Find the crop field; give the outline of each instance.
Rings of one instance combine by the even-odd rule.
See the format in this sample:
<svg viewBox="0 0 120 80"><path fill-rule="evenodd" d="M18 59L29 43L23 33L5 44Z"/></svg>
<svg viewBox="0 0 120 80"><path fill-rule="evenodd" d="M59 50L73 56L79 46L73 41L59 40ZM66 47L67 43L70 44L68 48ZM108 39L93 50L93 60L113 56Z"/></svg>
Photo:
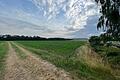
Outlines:
<svg viewBox="0 0 120 80"><path fill-rule="evenodd" d="M48 52L53 53L57 55L63 56L66 57L64 56L68 57L72 55L74 53L75 49L85 44L87 42L83 41L20 41L22 42L18 42L28 47L34 48L39 50L43 50Z"/></svg>
<svg viewBox="0 0 120 80"><path fill-rule="evenodd" d="M7 46L6 48L6 43L4 42L0 42L0 77L2 77L4 68L5 56L7 49L6 50Z"/></svg>
<svg viewBox="0 0 120 80"><path fill-rule="evenodd" d="M80 57L78 56L77 55L77 49L87 44L87 42L85 41L16 41L17 42L14 42L20 46L24 47L24 48L29 50L34 53L38 55L43 59L46 60L51 63L55 65L55 66L65 70L66 71L70 73L72 77L76 80L82 79L83 80L115 80L115 78L112 73L111 75L111 70L106 68L107 67L104 67L104 64L101 64L92 62L89 64L95 64L95 66L92 66L87 63L83 58L83 61L81 57L84 57L86 58L85 55L80 56ZM87 56L88 58L92 58L91 56ZM90 62L89 59L88 62ZM103 67L101 67L102 65Z"/></svg>

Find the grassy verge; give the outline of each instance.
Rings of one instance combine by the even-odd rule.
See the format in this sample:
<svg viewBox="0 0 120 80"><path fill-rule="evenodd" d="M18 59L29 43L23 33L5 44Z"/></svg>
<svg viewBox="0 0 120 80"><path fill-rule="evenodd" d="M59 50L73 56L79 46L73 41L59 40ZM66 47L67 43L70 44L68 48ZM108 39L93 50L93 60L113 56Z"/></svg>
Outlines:
<svg viewBox="0 0 120 80"><path fill-rule="evenodd" d="M98 54L102 56L104 60L110 64L112 69L115 70L113 72L120 80L120 48L115 47L111 46L108 47L104 46L93 46L93 48Z"/></svg>
<svg viewBox="0 0 120 80"><path fill-rule="evenodd" d="M20 59L26 59L27 56L24 52L23 54L23 50L22 52L18 47L13 44L12 43L12 47L16 50L15 51Z"/></svg>
<svg viewBox="0 0 120 80"><path fill-rule="evenodd" d="M25 48L29 49L30 50L38 55L44 59L52 63L58 67L63 69L71 73L71 74L75 79L76 80L82 79L83 80L115 80L115 78L108 69L107 69L100 67L94 67L86 63L86 62L88 62L81 59L87 55L81 55L82 57L77 56L77 53L75 51L77 48L86 44L86 42L82 41L37 41L33 42L31 41L29 42L17 42L25 46ZM88 56L92 59L94 57Z"/></svg>
<svg viewBox="0 0 120 80"><path fill-rule="evenodd" d="M113 65L111 66L115 66L116 65L117 66L118 64L120 69L120 48L112 47L113 46L108 47L104 46L93 46L93 47L97 53L98 53L103 57L106 59L107 59L107 61L111 64Z"/></svg>
<svg viewBox="0 0 120 80"><path fill-rule="evenodd" d="M8 50L7 45L5 42L0 42L0 80L4 79L3 78L4 73L3 75L4 71L3 73L5 67L4 64L5 60L5 56L7 52L7 48Z"/></svg>

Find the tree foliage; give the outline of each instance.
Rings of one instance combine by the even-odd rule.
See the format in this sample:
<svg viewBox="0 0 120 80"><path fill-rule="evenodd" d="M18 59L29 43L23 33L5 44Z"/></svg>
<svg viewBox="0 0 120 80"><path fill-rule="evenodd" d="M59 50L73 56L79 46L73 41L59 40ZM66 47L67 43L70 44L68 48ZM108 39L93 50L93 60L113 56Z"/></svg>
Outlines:
<svg viewBox="0 0 120 80"><path fill-rule="evenodd" d="M99 36L91 36L89 40L89 41L91 45L92 46L96 45L100 45L100 43L101 41Z"/></svg>
<svg viewBox="0 0 120 80"><path fill-rule="evenodd" d="M100 13L102 14L100 18L99 17L99 21L97 26L98 30L100 28L101 29L102 27L102 29L107 31L105 32L113 36L114 37L119 37L120 35L120 0L95 0L100 6Z"/></svg>
<svg viewBox="0 0 120 80"><path fill-rule="evenodd" d="M70 40L72 39L62 38L46 38L38 36L27 36L21 35L23 36L17 35L12 35L14 36L10 35L0 35L0 41L8 41L21 40Z"/></svg>

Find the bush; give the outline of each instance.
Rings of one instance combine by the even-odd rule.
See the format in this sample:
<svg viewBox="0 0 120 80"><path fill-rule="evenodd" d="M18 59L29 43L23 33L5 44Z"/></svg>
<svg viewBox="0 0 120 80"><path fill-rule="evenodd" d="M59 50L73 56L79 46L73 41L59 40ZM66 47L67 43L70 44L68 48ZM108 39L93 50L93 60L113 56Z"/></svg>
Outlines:
<svg viewBox="0 0 120 80"><path fill-rule="evenodd" d="M96 36L91 36L89 40L89 41L92 46L96 45L100 45L101 43L100 37Z"/></svg>

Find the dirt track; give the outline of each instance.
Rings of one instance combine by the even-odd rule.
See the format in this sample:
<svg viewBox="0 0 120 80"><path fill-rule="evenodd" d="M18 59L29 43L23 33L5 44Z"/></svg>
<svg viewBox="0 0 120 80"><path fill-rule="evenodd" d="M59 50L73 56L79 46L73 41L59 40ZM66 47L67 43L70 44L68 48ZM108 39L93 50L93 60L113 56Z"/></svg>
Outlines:
<svg viewBox="0 0 120 80"><path fill-rule="evenodd" d="M55 66L48 62L43 60L42 59L37 57L36 55L31 52L27 50L12 42L8 42L9 47L8 56L7 54L6 64L5 75L4 80L72 80L72 79L69 75L68 73L63 70L56 68ZM17 53L11 44L15 45L18 49L22 51L26 56L26 58L24 59L20 59L20 57L18 57Z"/></svg>

